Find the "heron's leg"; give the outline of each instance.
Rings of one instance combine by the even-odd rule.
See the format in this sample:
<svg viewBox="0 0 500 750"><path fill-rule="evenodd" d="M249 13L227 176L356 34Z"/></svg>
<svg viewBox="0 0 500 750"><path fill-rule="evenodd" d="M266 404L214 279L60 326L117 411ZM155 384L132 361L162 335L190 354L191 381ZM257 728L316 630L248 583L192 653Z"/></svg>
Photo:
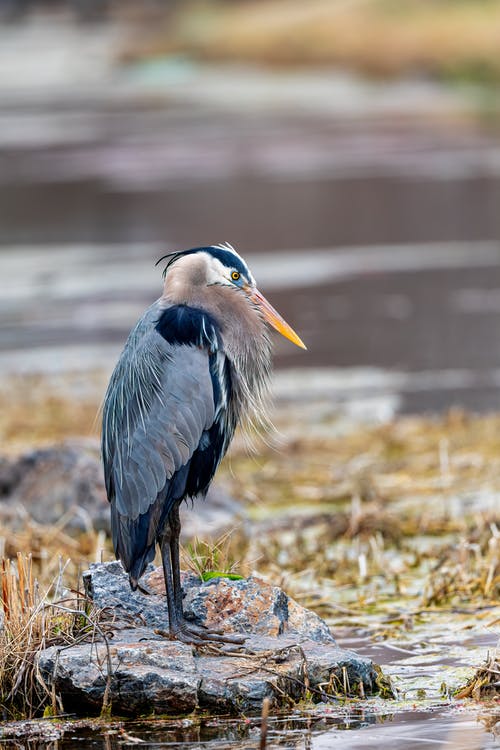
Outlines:
<svg viewBox="0 0 500 750"><path fill-rule="evenodd" d="M171 534L171 530L168 523L161 538L160 543L162 562L165 584L167 603L168 608L169 626L170 633L174 634L179 625L179 621L177 616L174 589L174 583L171 559L171 550L170 546Z"/></svg>
<svg viewBox="0 0 500 750"><path fill-rule="evenodd" d="M162 540L162 556L166 588L168 593L169 586L168 581L172 581L171 597L167 596L169 611L169 628L171 636L183 641L200 645L211 641L240 644L244 642L245 637L237 635L224 635L220 630L211 630L201 625L197 625L184 619L182 597L182 590L180 578L180 564L179 541L181 526L179 514L179 505L177 504L172 510L169 516L167 528Z"/></svg>
<svg viewBox="0 0 500 750"><path fill-rule="evenodd" d="M179 504L176 504L172 510L169 517L170 531L170 553L172 570L174 597L176 610L176 614L179 620L183 620L182 590L180 578L180 561L179 542L181 526L179 512Z"/></svg>
<svg viewBox="0 0 500 750"><path fill-rule="evenodd" d="M200 645L206 642L207 631L192 624L187 623L184 619L182 609L182 594L177 594L180 599L180 609L177 605L175 581L176 576L172 556L177 563L177 592L180 592L180 574L178 564L178 540L172 539L172 525L168 521L160 540L160 545L167 601L170 637L181 641ZM171 554L177 540L177 553ZM205 639L199 635L203 631Z"/></svg>

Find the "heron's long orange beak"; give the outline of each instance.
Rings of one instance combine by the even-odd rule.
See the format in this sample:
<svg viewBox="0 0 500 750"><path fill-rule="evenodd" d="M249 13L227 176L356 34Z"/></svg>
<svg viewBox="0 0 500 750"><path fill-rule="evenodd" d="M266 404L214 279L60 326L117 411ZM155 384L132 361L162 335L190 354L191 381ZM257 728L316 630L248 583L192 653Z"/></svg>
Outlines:
<svg viewBox="0 0 500 750"><path fill-rule="evenodd" d="M282 335L296 345L303 349L307 348L303 342L297 334L257 289L248 287L246 290L250 299L260 308L267 322Z"/></svg>

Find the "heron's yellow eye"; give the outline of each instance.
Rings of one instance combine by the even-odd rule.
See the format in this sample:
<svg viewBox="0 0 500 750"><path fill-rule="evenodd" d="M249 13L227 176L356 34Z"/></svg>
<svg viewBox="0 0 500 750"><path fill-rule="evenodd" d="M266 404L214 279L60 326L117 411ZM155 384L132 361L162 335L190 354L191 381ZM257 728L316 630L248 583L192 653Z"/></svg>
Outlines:
<svg viewBox="0 0 500 750"><path fill-rule="evenodd" d="M240 273L236 271L233 271L231 274L231 279L234 281L238 281L240 278Z"/></svg>

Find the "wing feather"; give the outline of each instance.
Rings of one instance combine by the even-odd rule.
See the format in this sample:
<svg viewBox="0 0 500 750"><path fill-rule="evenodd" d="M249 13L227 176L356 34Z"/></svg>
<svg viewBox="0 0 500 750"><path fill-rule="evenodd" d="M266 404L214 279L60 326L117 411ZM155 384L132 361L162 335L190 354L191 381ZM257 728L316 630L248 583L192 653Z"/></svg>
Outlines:
<svg viewBox="0 0 500 750"><path fill-rule="evenodd" d="M113 424L119 404L113 391L108 395L104 417L109 447L105 459L106 470L111 476L115 494L112 498L121 514L133 518L146 511L175 472L186 464L198 447L203 432L212 426L215 412L213 388L210 375L208 353L192 346L179 347L176 351L153 329L135 353L136 360L142 356L141 348L154 349L163 366L159 383L148 374L148 369L126 366L120 380L120 390L129 395L124 399L121 417L118 422L120 429L113 434ZM191 373L190 382L197 386L194 400L186 390L183 378L186 371ZM128 387L124 387L122 377L128 378ZM150 362L149 366L158 369L155 362ZM198 405L192 409L193 401Z"/></svg>
<svg viewBox="0 0 500 750"><path fill-rule="evenodd" d="M191 344L181 345L170 343L157 329L159 309L153 305L131 334L110 382L104 403L102 447L107 491L112 508L113 539L116 552L133 579L138 578L154 553L155 540L173 505L192 490L201 491L210 482L221 455L210 453L206 447L216 419L220 421L224 388L214 381L213 354L208 347ZM202 467L206 476L190 477L190 465L195 454L197 473ZM217 337L212 332L211 343ZM218 357L226 358L220 351Z"/></svg>

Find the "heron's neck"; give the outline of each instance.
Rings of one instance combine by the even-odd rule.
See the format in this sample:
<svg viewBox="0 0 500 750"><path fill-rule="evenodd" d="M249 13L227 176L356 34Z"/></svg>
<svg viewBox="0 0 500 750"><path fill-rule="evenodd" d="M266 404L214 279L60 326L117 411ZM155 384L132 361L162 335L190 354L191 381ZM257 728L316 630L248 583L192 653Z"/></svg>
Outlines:
<svg viewBox="0 0 500 750"><path fill-rule="evenodd" d="M215 320L220 328L223 344L224 352L232 364L237 384L238 396L242 407L245 402L247 411L252 412L258 421L263 418L269 381L271 364L270 343L266 325L261 316L244 293L239 288L222 285L212 285L208 286L204 283L193 283L193 276L188 277L183 273L173 273L177 270L175 266L168 273L161 302L165 306L182 304L198 308L210 314Z"/></svg>

